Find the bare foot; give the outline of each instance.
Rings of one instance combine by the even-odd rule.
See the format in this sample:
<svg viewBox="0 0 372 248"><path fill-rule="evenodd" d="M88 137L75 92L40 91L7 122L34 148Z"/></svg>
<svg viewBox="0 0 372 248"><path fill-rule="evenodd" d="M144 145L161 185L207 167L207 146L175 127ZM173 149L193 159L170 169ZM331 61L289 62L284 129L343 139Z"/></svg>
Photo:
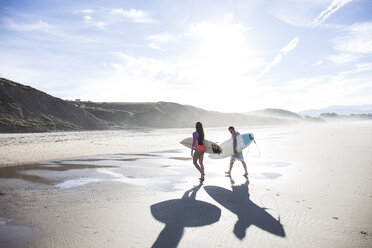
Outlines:
<svg viewBox="0 0 372 248"><path fill-rule="evenodd" d="M201 181L204 181L205 180L204 176L198 179Z"/></svg>
<svg viewBox="0 0 372 248"><path fill-rule="evenodd" d="M248 175L248 173L243 174L244 177L247 177Z"/></svg>
<svg viewBox="0 0 372 248"><path fill-rule="evenodd" d="M230 175L231 173L232 172L226 171L225 174Z"/></svg>

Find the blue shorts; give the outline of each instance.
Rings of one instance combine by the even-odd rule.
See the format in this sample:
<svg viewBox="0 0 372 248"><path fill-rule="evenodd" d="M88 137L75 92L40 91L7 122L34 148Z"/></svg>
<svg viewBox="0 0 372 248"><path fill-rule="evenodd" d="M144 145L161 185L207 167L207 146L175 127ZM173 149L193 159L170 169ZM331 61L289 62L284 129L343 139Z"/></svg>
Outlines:
<svg viewBox="0 0 372 248"><path fill-rule="evenodd" d="M242 161L244 161L243 153L241 152L237 153L239 154L233 154L235 155L231 156L231 161L234 162L237 160Z"/></svg>

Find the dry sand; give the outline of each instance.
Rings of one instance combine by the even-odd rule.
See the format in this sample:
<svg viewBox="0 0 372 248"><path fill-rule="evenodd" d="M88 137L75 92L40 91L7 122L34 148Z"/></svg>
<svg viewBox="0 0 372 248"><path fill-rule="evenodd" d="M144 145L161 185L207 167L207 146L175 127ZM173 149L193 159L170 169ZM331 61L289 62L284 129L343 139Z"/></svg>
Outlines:
<svg viewBox="0 0 372 248"><path fill-rule="evenodd" d="M223 176L229 161L205 159L206 179L202 186L198 181L198 175L190 160L189 150L178 144L179 140L191 134L191 129L125 131L30 134L1 134L0 139L0 188L0 247L243 247L372 247L372 126L370 122L351 123L317 124L306 126L239 128L239 132L254 132L261 151L261 157L246 156L249 174L248 180L241 176L243 169L238 162L234 167L231 179ZM222 141L230 137L225 129L206 129L207 139ZM5 165L39 162L25 165L7 166ZM257 154L252 145L251 154Z"/></svg>

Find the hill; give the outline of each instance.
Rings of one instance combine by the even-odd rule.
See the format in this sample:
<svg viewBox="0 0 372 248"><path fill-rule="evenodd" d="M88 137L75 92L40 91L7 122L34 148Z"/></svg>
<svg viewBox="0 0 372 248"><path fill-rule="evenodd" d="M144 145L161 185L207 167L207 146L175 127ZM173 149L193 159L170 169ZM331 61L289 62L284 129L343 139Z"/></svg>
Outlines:
<svg viewBox="0 0 372 248"><path fill-rule="evenodd" d="M320 113L320 118L321 118L327 121L341 121L339 120L346 121L355 121L368 120L372 120L372 114L357 114L343 115L339 115L335 113L322 113L321 115Z"/></svg>
<svg viewBox="0 0 372 248"><path fill-rule="evenodd" d="M372 104L368 104L370 105L347 106L335 105L320 109L313 109L305 110L298 113L302 115L315 116L319 116L324 113L334 113L340 115L352 115L352 114L356 115L361 114L359 115L368 114L372 114Z"/></svg>
<svg viewBox="0 0 372 248"><path fill-rule="evenodd" d="M250 115L265 116L274 117L282 119L300 121L304 119L299 115L293 112L287 110L279 109L268 108L268 109L254 111L252 112L248 112L245 114Z"/></svg>
<svg viewBox="0 0 372 248"><path fill-rule="evenodd" d="M0 77L0 132L38 132L58 130L88 130L107 129L106 123L83 109L77 107L63 100L49 95L43 92L28 86L26 86Z"/></svg>
<svg viewBox="0 0 372 248"><path fill-rule="evenodd" d="M102 102L104 103L71 101L76 106L92 113L97 117L107 121L111 125L123 126L130 125L135 125L159 128L169 128L190 127L194 127L197 121L201 121L205 126L214 127L237 125L271 125L288 123L288 120L265 116L256 116L237 113L223 113L215 111L209 111L189 105L182 105L177 103L167 102L136 103L114 102Z"/></svg>
<svg viewBox="0 0 372 248"><path fill-rule="evenodd" d="M153 128L175 128L194 127L196 122L201 121L207 127L250 126L285 124L291 123L316 122L343 120L370 120L372 115L364 114L345 116L339 116L335 114L324 114L318 117L304 116L282 109L267 109L244 113L226 113L205 110L197 107L169 102L150 102L146 103L124 102L101 102L79 101L67 101L54 97L36 89L0 77L0 132L39 132L61 130L95 130L112 128L117 129L129 128L135 126L141 126Z"/></svg>

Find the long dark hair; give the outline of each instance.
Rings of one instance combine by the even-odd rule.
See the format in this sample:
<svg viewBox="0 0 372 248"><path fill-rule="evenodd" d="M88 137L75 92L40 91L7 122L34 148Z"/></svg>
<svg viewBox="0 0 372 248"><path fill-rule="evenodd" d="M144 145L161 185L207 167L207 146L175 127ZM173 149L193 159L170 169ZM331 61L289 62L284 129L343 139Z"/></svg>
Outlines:
<svg viewBox="0 0 372 248"><path fill-rule="evenodd" d="M203 141L205 136L204 133L204 131L203 126L201 122L197 122L195 128L196 126L196 130L199 134L198 143L199 145L203 145Z"/></svg>

